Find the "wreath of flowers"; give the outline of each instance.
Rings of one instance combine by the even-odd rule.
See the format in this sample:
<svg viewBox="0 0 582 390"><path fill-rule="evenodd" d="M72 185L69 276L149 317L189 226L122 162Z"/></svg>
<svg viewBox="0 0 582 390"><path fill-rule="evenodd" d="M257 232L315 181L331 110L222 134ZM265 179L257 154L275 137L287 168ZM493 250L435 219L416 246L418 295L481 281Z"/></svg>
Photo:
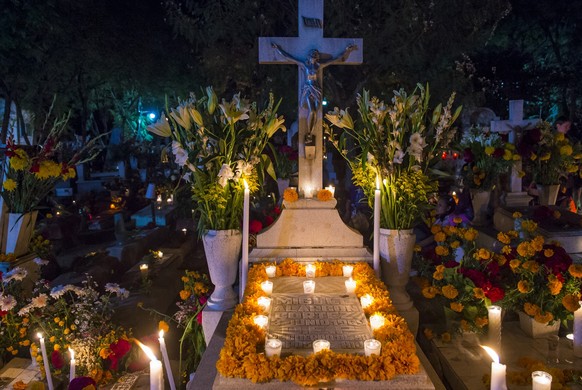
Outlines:
<svg viewBox="0 0 582 390"><path fill-rule="evenodd" d="M311 386L326 381L338 379L366 381L370 380L389 380L398 375L419 373L420 362L417 356L414 338L404 319L397 314L384 284L377 279L372 268L367 263L350 263L354 266L352 277L358 283L355 293L358 298L368 294L374 299L372 304L362 310L368 319L374 313L384 317L385 325L373 331L373 337L382 343L381 354L367 357L357 354L337 353L331 350L325 350L307 357L296 355L267 358L264 352L266 331L253 323L253 316L263 312L257 302L258 298L265 295L260 286L262 282L267 280L266 267L273 264L264 263L254 265L249 272L244 302L237 306L228 327L225 343L216 366L220 374L226 377L246 378L254 382L267 382L274 379L281 381L292 381L303 386ZM286 258L277 266L276 276L305 276L305 265ZM343 276L342 266L346 263L335 262L315 262L316 277L335 276Z"/></svg>

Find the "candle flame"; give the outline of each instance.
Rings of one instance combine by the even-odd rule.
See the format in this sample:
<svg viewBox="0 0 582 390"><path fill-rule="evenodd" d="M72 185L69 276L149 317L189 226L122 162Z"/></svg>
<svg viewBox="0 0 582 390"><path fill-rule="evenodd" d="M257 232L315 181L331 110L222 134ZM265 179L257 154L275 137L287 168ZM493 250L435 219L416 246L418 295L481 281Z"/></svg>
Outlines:
<svg viewBox="0 0 582 390"><path fill-rule="evenodd" d="M153 361L157 361L158 360L150 348L145 345L138 340L135 341L148 357L149 359Z"/></svg>
<svg viewBox="0 0 582 390"><path fill-rule="evenodd" d="M162 328L159 332L159 338L163 338L164 336L164 331Z"/></svg>
<svg viewBox="0 0 582 390"><path fill-rule="evenodd" d="M376 189L379 190L380 188L380 177L378 176L376 176Z"/></svg>
<svg viewBox="0 0 582 390"><path fill-rule="evenodd" d="M70 359L73 360L74 360L74 355L75 355L74 351L70 348L68 348L70 355Z"/></svg>
<svg viewBox="0 0 582 390"><path fill-rule="evenodd" d="M487 346L481 346L490 356L494 362L499 364L499 357L497 353L491 348Z"/></svg>
<svg viewBox="0 0 582 390"><path fill-rule="evenodd" d="M42 333L38 332L37 335L38 338L40 339L44 338L43 337Z"/></svg>
<svg viewBox="0 0 582 390"><path fill-rule="evenodd" d="M243 179L243 182L245 190L248 190L249 189L248 184L246 180L247 179Z"/></svg>

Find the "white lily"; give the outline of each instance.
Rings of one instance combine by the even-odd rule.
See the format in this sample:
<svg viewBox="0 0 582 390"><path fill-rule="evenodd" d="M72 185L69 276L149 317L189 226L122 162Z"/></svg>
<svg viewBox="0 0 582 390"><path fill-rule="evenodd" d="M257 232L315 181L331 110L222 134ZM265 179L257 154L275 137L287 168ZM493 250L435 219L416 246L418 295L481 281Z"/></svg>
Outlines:
<svg viewBox="0 0 582 390"><path fill-rule="evenodd" d="M171 133L171 129L167 120L163 117L161 119L147 127L147 130L152 133L158 135L162 137L170 137Z"/></svg>
<svg viewBox="0 0 582 390"><path fill-rule="evenodd" d="M227 164L223 164L218 174L219 179L218 182L222 187L225 187L228 181L229 180L234 178L234 172L233 172L231 167Z"/></svg>

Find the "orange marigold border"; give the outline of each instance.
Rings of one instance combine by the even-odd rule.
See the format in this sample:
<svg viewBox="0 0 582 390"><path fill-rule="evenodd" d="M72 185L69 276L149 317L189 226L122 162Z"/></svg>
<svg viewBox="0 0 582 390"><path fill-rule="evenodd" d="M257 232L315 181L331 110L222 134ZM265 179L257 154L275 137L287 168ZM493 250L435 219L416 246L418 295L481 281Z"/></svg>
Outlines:
<svg viewBox="0 0 582 390"><path fill-rule="evenodd" d="M369 293L374 299L374 303L363 310L367 318L376 312L385 318L385 325L374 331L373 336L383 344L381 354L368 357L357 354L337 353L329 349L306 357L295 355L267 358L264 353L265 331L254 324L252 319L254 315L261 314L261 310L256 300L263 295L260 284L267 279L265 267L273 263L255 264L249 271L244 302L237 306L228 327L225 342L216 365L219 373L226 377L246 378L254 382L267 382L274 379L281 381L292 381L303 386L309 386L335 379L368 381L379 380L390 380L397 375L418 373L420 369L420 361L416 354L415 340L404 319L397 314L384 285L376 276L372 268L366 263L349 263L354 266L352 277L357 283L356 294L358 298ZM305 276L305 265L286 258L277 267L277 276ZM315 262L316 270L316 277L341 276L344 263L337 261L332 262Z"/></svg>

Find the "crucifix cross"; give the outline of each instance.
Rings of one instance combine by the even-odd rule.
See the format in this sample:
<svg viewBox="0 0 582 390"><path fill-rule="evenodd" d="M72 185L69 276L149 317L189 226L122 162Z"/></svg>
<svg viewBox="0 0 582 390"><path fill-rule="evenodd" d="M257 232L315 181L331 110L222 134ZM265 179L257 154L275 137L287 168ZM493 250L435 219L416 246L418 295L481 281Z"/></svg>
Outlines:
<svg viewBox="0 0 582 390"><path fill-rule="evenodd" d="M306 192L323 188L323 174L322 170L323 152L322 112L323 87L322 82L324 68L329 65L337 64L356 65L362 63L362 56L363 40L348 38L323 38L323 0L299 0L298 9L299 37L259 37L259 64L294 64L298 66L298 124L299 132L298 136L299 158L299 191Z"/></svg>

